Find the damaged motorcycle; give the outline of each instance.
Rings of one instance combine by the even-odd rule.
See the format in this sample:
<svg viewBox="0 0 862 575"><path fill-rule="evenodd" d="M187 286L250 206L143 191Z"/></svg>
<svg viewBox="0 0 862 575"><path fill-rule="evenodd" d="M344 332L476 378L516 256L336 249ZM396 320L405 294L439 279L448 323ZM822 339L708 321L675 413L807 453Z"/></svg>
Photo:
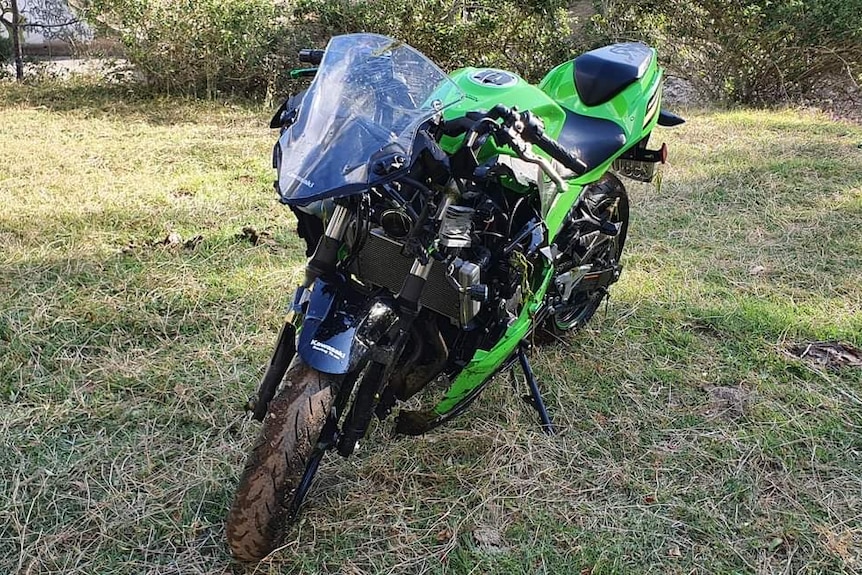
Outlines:
<svg viewBox="0 0 862 575"><path fill-rule="evenodd" d="M620 43L587 52L552 69L537 86L509 71L466 67L447 75L417 50L390 38L366 33L332 37L325 50L303 50L299 59L311 66L293 73L314 78L304 92L285 101L270 125L281 131L272 156L278 196L296 215L299 233L308 248L304 279L293 295L287 319L251 409L262 426L237 487L226 530L229 546L236 559L255 562L274 550L292 524L327 451L349 457L375 417L383 421L395 411L394 433L421 435L460 415L500 371L522 368L542 430L554 432L525 350L534 332L564 333L586 325L619 277L629 221L629 199L619 176L650 182L667 156L667 147L647 148L655 125L673 126L684 120L661 109L662 73L655 50L641 43ZM416 396L434 398L413 410L399 406Z"/></svg>

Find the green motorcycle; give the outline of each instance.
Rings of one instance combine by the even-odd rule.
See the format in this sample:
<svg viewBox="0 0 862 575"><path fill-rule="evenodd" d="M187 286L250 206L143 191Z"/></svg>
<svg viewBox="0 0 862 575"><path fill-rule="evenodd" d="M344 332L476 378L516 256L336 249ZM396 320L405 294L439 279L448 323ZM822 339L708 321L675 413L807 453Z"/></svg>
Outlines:
<svg viewBox="0 0 862 575"><path fill-rule="evenodd" d="M435 398L419 410L398 409L394 432L413 436L425 433L462 413L499 371L521 367L544 431L554 431L524 350L533 332L563 333L587 323L622 272L620 260L628 229L629 199L616 174L650 182L668 149L649 150L646 144L655 125L678 125L683 120L660 109L662 72L653 49L638 43L617 44L589 52L556 67L535 87L507 70L466 67L447 76L429 59L403 43L379 35L355 34L332 38L325 50L302 50L299 59L315 67L295 72L314 77L307 91L283 103L271 123L281 134L273 152L277 195L296 215L299 233L309 249L304 282L295 290L288 318L251 409L263 425L241 477L227 521L227 539L235 558L256 561L276 547L297 514L325 452L332 450L349 457L375 417L382 420L417 393Z"/></svg>

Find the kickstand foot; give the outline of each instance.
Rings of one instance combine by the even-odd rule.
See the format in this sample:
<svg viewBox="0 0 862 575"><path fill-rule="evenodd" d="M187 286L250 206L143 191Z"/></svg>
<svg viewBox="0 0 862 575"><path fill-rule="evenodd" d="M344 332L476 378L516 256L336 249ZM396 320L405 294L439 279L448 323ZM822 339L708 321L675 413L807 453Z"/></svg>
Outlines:
<svg viewBox="0 0 862 575"><path fill-rule="evenodd" d="M541 421L541 426L544 432L549 435L554 435L556 432L551 421L540 392L523 345L518 347L518 359L531 393L531 399L530 403L537 412Z"/></svg>

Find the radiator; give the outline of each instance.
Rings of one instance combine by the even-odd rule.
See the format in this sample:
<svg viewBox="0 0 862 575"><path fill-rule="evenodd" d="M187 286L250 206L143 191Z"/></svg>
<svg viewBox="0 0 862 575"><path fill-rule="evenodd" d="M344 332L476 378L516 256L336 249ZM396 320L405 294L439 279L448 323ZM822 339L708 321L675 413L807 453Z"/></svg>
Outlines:
<svg viewBox="0 0 862 575"><path fill-rule="evenodd" d="M385 288L395 294L401 289L404 279L409 272L414 260L401 254L402 244L386 237L381 229L375 229L370 232L366 242L355 261L352 271L356 277L366 283ZM448 317L455 323L459 323L460 309L460 294L447 282L445 265L434 260L420 300L421 305Z"/></svg>

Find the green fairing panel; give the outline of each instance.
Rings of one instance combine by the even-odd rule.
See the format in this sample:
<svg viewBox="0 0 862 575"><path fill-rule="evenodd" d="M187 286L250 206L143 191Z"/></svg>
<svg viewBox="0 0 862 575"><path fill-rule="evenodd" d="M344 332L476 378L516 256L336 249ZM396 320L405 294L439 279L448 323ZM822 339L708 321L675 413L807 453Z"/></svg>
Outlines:
<svg viewBox="0 0 862 575"><path fill-rule="evenodd" d="M585 185L596 180L609 169L614 160L652 131L657 122L660 102L656 102L654 116L644 125L648 103L655 92L660 89L662 73L653 49L653 57L643 77L629 86L609 101L596 106L586 106L580 99L574 86L574 62L569 61L551 70L536 88L518 77L516 84L505 88L479 85L469 77L476 72L477 68L466 68L454 72L451 77L468 96L463 101L444 112L444 118L451 119L464 116L468 111L489 110L498 104L530 111L544 119L546 133L555 139L565 123L565 108L578 114L613 121L622 127L627 143L615 154L586 174L568 181L568 189L557 195L545 218L549 232L548 243L552 242L571 206ZM514 353L519 342L529 333L533 315L543 299L552 275L550 267L546 272L541 286L523 309L518 319L491 350L479 350L452 383L443 400L432 409L439 417L447 414L496 371L501 364ZM480 161L499 154L514 155L509 149L497 147L489 140L478 154ZM462 139L444 137L441 145L448 153L455 153ZM544 154L534 146L534 152Z"/></svg>
<svg viewBox="0 0 862 575"><path fill-rule="evenodd" d="M434 407L434 412L439 415L444 415L453 409L475 389L488 378L493 376L499 366L515 352L517 346L529 332L532 322L532 315L538 310L539 304L543 299L551 280L552 274L550 268L546 273L539 289L529 303L523 308L517 321L510 326L500 340L490 351L478 350L470 362L457 376L447 391L444 399Z"/></svg>
<svg viewBox="0 0 862 575"><path fill-rule="evenodd" d="M456 105L448 108L444 112L444 119L462 118L467 112L478 111L487 111L500 104L510 107L516 106L520 111L529 110L544 120L546 132L553 137L559 134L565 119L565 111L549 95L511 72L504 72L516 81L513 85L503 87L479 84L471 78L484 69L470 67L457 70L450 75L451 79L463 90L467 97ZM480 161L499 154L514 155L508 148L497 148L491 140L480 151L479 157ZM440 146L448 153L454 153L460 147L461 138L444 137Z"/></svg>
<svg viewBox="0 0 862 575"><path fill-rule="evenodd" d="M630 85L609 101L597 106L587 106L579 99L574 82L574 61L565 62L549 72L537 87L509 72L517 80L513 85L505 87L479 84L471 78L484 69L464 68L451 73L451 78L467 96L463 101L443 112L446 119L461 117L470 111L489 110L498 104L530 111L543 119L546 133L553 138L557 138L565 122L565 108L577 114L612 121L621 126L625 136L626 145L606 161L586 174L571 181L581 185L594 181L609 168L613 161L626 150L633 146L655 127L658 117L657 111L647 125L643 124L650 98L660 87L662 71L658 64L654 49L653 56L643 77ZM480 151L479 160L484 160L498 154L514 155L509 149L496 147L490 140ZM449 153L457 151L462 138L444 137L440 145ZM534 147L534 152L548 156Z"/></svg>
<svg viewBox="0 0 862 575"><path fill-rule="evenodd" d="M622 127L626 137L626 149L640 141L645 134L652 130L658 118L657 112L647 125L643 125L649 99L660 86L662 71L658 64L655 50L651 48L653 56L643 77L630 85L609 101L596 106L588 106L583 103L577 93L574 81L574 61L568 61L551 70L539 84L538 88L562 106L578 114L614 121ZM607 169L604 164L588 174L589 178L580 177L578 181L588 181L595 178L594 172L603 173ZM605 164L611 164L614 157Z"/></svg>

